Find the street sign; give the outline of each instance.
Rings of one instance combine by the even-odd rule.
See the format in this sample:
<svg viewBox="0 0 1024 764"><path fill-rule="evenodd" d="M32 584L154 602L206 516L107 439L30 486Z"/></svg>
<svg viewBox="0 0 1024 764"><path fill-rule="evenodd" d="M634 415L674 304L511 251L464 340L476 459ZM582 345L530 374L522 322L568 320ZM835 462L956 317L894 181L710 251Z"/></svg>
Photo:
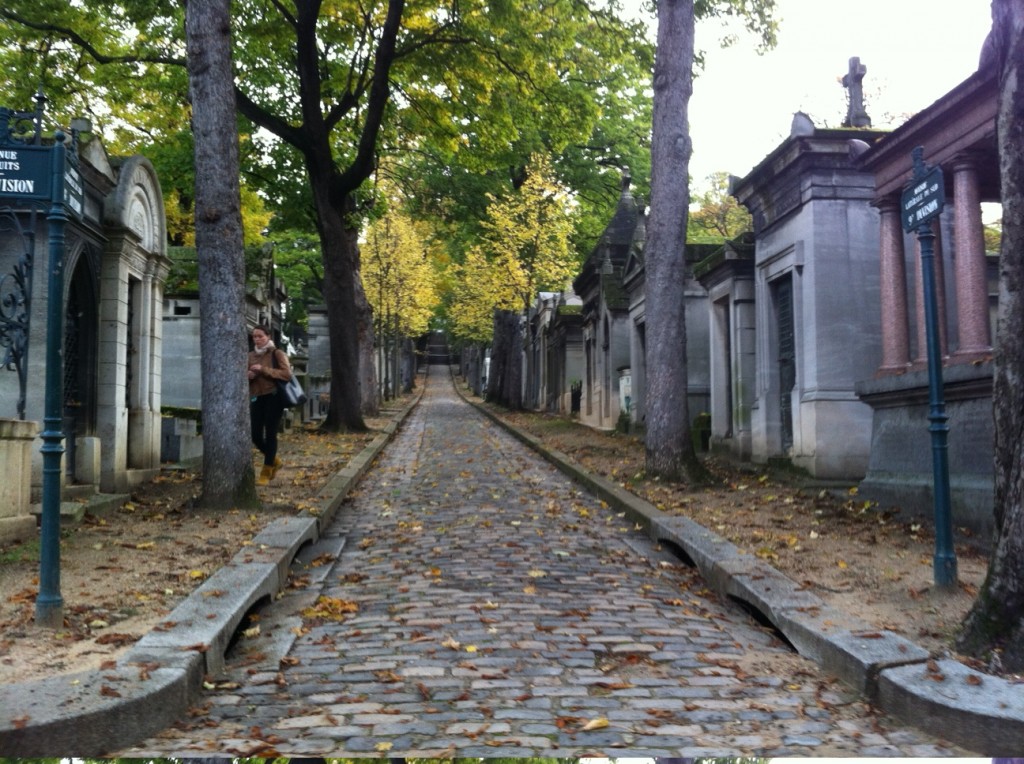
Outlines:
<svg viewBox="0 0 1024 764"><path fill-rule="evenodd" d="M51 192L52 164L50 147L8 144L0 147L0 197L12 200L49 200Z"/></svg>
<svg viewBox="0 0 1024 764"><path fill-rule="evenodd" d="M937 166L931 169L922 177L913 181L904 189L901 199L901 215L903 222L903 227L906 232L911 232L939 215L943 210L945 198L942 168Z"/></svg>

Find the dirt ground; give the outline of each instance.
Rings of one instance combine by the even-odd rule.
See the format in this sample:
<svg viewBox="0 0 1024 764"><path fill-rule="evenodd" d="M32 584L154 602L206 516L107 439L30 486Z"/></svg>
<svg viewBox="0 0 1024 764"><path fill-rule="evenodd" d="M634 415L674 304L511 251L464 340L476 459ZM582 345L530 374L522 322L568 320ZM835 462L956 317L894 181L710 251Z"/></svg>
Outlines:
<svg viewBox="0 0 1024 764"><path fill-rule="evenodd" d="M64 627L58 630L37 627L33 620L39 581L39 545L37 540L0 547L0 683L20 682L52 675L102 667L162 621L191 592L246 545L274 518L297 514L309 506L323 485L377 436L388 419L368 419L369 432L327 436L300 425L283 434L278 445L283 465L271 485L257 488L263 505L258 511L208 511L195 506L201 491L200 476L193 470L166 468L157 479L137 487L122 508L96 516L86 515L82 523L61 530L61 592L64 603ZM262 458L253 463L258 472Z"/></svg>
<svg viewBox="0 0 1024 764"><path fill-rule="evenodd" d="M259 489L265 506L260 511L207 512L194 506L201 484L195 471L167 470L155 481L136 488L125 507L64 530L61 551L65 625L61 630L40 629L33 624L34 602L38 587L38 542L0 547L0 682L8 683L102 666L167 617L175 605L254 537L272 518L302 512L328 478L373 439L387 419L369 420L369 434L325 436L312 429L294 428L281 438L282 468L272 485ZM768 562L825 601L882 629L889 629L938 654L952 654L952 639L984 576L987 558L969 540L957 548L960 586L953 594L936 591L932 584L933 537L926 522L901 520L857 497L854 487L803 488L797 475L731 465L709 457L706 464L716 477L713 485L696 490L645 478L642 443L635 435L596 433L564 418L540 414L506 414L507 418L593 471L621 484L666 512L686 515ZM965 660L983 671L987 666Z"/></svg>

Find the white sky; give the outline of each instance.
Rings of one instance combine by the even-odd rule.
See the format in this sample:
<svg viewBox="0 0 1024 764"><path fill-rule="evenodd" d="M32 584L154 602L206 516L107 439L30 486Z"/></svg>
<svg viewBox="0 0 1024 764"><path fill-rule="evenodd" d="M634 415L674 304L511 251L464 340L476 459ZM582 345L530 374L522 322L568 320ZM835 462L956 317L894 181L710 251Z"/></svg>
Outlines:
<svg viewBox="0 0 1024 764"><path fill-rule="evenodd" d="M697 25L696 45L707 52L706 70L695 82L689 113L694 151L689 168L698 189L709 173L721 170L739 176L746 175L789 134L793 113L805 111L818 127L839 127L846 114L846 93L840 82L851 57L858 56L867 70L863 83L867 111L875 128L893 127L924 108L976 71L980 50L991 25L990 0L857 0L856 4L837 0L776 0L779 27L777 48L758 56L754 36L740 30L738 43L723 51L718 44L724 30L717 21ZM638 8L641 0L622 0L626 8ZM656 38L656 22L652 20L652 39Z"/></svg>
<svg viewBox="0 0 1024 764"><path fill-rule="evenodd" d="M839 759L823 757L811 759L767 759L772 764L987 764L992 759L930 759L926 758L914 759L888 759L884 758L870 759L859 759L855 758ZM592 759L580 759L587 764L655 764L656 759Z"/></svg>

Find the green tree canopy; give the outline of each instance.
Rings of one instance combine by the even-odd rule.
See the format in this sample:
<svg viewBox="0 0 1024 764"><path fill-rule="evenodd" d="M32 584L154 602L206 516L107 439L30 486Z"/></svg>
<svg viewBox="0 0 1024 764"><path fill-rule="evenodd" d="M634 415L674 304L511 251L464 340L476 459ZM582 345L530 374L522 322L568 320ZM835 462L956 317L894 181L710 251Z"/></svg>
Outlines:
<svg viewBox="0 0 1024 764"><path fill-rule="evenodd" d="M752 229L752 221L750 213L733 197L729 193L729 177L727 172L716 172L707 177L708 188L704 193L691 195L690 210L688 220L687 243L719 243L736 238L741 234Z"/></svg>

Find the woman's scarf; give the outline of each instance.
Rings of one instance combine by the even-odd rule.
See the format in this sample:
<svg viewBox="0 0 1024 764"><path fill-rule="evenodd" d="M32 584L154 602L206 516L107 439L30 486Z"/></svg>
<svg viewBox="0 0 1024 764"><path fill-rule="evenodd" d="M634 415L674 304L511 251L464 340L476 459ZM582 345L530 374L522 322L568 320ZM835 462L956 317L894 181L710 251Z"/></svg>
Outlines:
<svg viewBox="0 0 1024 764"><path fill-rule="evenodd" d="M261 356L265 355L268 351L272 351L276 349L273 341L268 339L267 343L262 349L254 348L254 352L255 352L257 356Z"/></svg>

